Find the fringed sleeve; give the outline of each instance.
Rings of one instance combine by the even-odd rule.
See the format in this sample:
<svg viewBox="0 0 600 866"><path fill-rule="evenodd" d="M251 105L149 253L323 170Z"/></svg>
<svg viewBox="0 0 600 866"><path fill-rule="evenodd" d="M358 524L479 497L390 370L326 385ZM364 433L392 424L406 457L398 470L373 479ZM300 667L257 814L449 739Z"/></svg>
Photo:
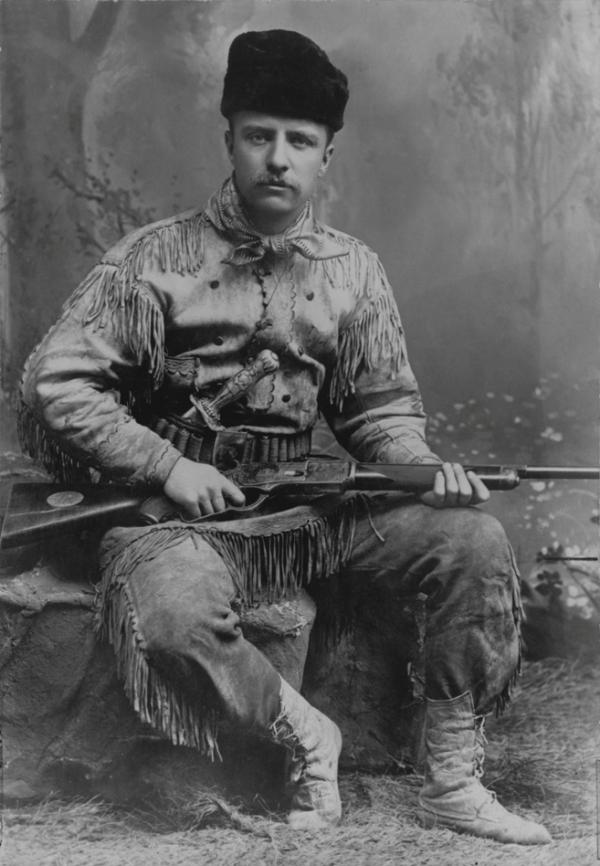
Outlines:
<svg viewBox="0 0 600 866"><path fill-rule="evenodd" d="M66 304L60 319L30 356L25 368L21 393L20 434L24 450L43 464L51 474L63 481L95 480L99 477L161 487L179 455L173 447L132 417L130 408L134 402L148 400L150 393L162 382L164 358L164 319L159 300L147 284L136 280L125 267L104 263L93 269Z"/></svg>
<svg viewBox="0 0 600 866"><path fill-rule="evenodd" d="M349 258L349 267L358 253L363 261L353 269L358 283L353 288L356 299L354 309L340 330L336 363L328 378L326 397L321 403L323 413L340 443L358 460L406 463L425 462L438 462L439 458L429 449L425 437L426 418L418 386L407 357L406 344L400 318L391 288L378 258L367 248L363 247Z"/></svg>

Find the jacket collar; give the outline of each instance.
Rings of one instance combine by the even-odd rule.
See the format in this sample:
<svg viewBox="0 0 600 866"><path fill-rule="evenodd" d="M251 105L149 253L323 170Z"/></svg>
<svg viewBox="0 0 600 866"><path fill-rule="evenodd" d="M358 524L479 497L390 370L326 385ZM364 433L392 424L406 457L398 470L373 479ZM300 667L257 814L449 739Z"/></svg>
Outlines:
<svg viewBox="0 0 600 866"><path fill-rule="evenodd" d="M347 250L319 226L314 217L311 202L307 203L304 209L295 222L282 233L275 235L263 235L256 230L245 215L233 178L231 176L210 199L206 210L208 217L216 229L228 236L235 248L224 261L235 266L241 266L261 261L268 252L281 256L298 253L309 260L322 260L347 255Z"/></svg>

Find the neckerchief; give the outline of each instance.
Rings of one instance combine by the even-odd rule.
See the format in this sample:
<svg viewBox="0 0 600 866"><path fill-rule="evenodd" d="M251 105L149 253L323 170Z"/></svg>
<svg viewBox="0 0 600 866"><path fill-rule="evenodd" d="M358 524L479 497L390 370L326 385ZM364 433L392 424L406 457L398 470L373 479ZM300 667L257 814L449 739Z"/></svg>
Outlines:
<svg viewBox="0 0 600 866"><path fill-rule="evenodd" d="M317 260L333 258L348 254L342 245L317 227L309 201L294 223L281 234L271 235L263 235L253 227L244 213L241 202L232 177L231 176L209 200L206 212L216 229L226 234L236 247L224 261L235 266L241 266L261 261L268 252L278 255L287 255L297 252L308 259Z"/></svg>

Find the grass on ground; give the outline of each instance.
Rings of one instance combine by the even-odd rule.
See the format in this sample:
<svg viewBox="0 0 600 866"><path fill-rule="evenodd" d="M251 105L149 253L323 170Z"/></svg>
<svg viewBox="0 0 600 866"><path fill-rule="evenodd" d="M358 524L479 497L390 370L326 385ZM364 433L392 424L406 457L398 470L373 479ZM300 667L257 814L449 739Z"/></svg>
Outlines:
<svg viewBox="0 0 600 866"><path fill-rule="evenodd" d="M414 819L419 780L416 776L378 776L345 773L339 780L345 812L341 825L316 836L290 831L279 816L250 815L219 799L146 804L125 811L100 800L72 801L52 797L37 805L4 809L0 862L9 866L200 866L204 864L258 866L393 866L510 866L587 866L597 862L596 839L595 762L598 753L596 733L600 711L600 672L593 666L551 659L526 665L514 702L505 716L489 721L485 782L505 805L520 814L545 823L555 839L550 846L525 847L487 842L444 830L424 831Z"/></svg>

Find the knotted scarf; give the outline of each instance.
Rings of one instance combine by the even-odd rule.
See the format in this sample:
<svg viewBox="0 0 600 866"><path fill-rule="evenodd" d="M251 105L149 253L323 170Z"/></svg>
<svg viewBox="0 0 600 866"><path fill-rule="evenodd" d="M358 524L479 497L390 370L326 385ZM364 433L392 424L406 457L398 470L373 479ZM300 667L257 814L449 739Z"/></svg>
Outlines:
<svg viewBox="0 0 600 866"><path fill-rule="evenodd" d="M245 215L233 178L231 176L210 199L207 208L208 217L218 231L225 233L235 246L234 250L224 261L237 267L261 261L268 251L280 257L297 252L308 259L321 260L347 255L347 251L332 237L317 227L309 201L293 224L282 233L274 235L264 235L256 230Z"/></svg>

